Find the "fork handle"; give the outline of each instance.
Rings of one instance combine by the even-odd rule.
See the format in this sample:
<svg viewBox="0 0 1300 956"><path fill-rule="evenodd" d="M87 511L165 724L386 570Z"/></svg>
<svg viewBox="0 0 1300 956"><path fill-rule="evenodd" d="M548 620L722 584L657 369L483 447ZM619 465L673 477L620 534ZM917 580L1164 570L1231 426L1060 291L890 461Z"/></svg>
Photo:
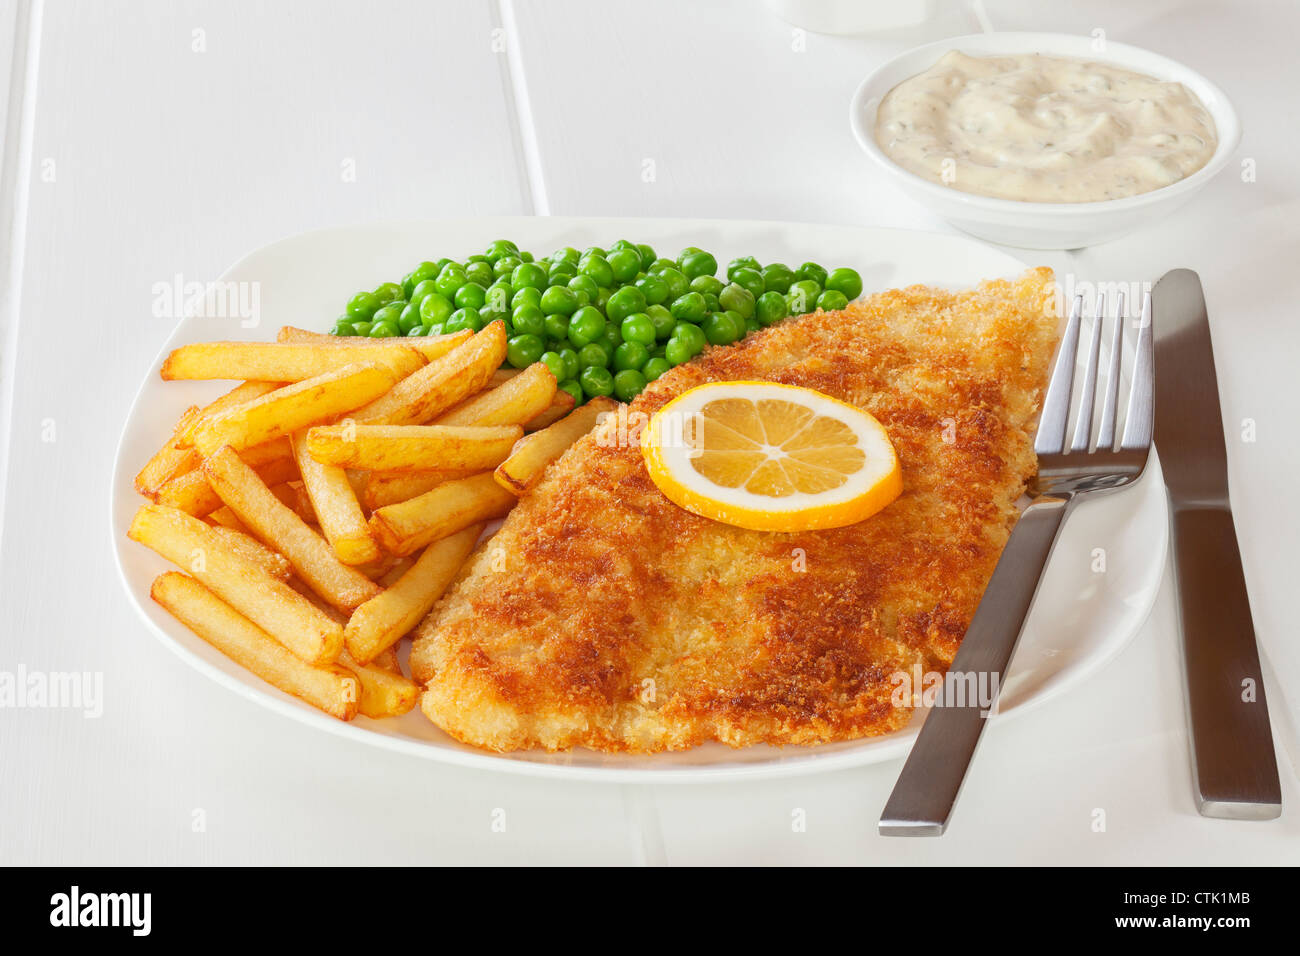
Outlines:
<svg viewBox="0 0 1300 956"><path fill-rule="evenodd" d="M1060 527L1073 499L1069 497L1040 496L1022 513L1011 534L945 680L944 691L929 712L880 818L879 833L892 836L939 836L945 831L1004 674L1017 644ZM977 694L954 694L947 692L960 686L958 676Z"/></svg>

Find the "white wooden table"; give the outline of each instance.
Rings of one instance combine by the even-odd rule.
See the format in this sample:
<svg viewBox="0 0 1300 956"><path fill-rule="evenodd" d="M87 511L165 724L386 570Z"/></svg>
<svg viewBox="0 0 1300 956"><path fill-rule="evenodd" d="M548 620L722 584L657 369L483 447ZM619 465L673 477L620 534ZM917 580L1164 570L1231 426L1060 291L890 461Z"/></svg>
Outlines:
<svg viewBox="0 0 1300 956"><path fill-rule="evenodd" d="M1199 269L1208 288L1229 439L1252 419L1255 441L1229 440L1233 489L1257 628L1265 653L1286 805L1282 820L1264 824L1202 820L1192 806L1171 593L1166 582L1147 625L1119 659L1076 691L989 732L952 831L940 841L879 839L874 826L899 764L769 783L665 788L572 785L454 769L352 745L272 715L210 683L161 647L137 620L113 573L106 520L110 460L130 399L173 321L151 315L154 282L212 278L244 253L277 237L330 224L397 218L533 213L766 218L949 229L869 170L846 129L848 95L874 64L923 41L980 29L975 8L948 0L925 27L865 38L798 36L757 2L602 0L288 2L265 6L162 0L8 0L0 5L4 140L0 220L6 256L0 434L3 516L0 544L0 669L102 671L104 715L41 709L0 709L0 863L139 863L1265 863L1300 862L1296 727L1300 654L1291 608L1296 586L1300 320L1300 192L1293 162L1300 149L1292 102L1300 81L1291 46L1300 10L1288 3L1047 4L1002 0L985 4L992 28L1093 32L1169 54L1212 76L1235 100L1247 130L1238 158L1255 160L1255 182L1226 171L1189 208L1133 237L1084 252L1034 257L1079 279L1146 281L1177 265ZM506 809L506 832L492 830L494 809Z"/></svg>

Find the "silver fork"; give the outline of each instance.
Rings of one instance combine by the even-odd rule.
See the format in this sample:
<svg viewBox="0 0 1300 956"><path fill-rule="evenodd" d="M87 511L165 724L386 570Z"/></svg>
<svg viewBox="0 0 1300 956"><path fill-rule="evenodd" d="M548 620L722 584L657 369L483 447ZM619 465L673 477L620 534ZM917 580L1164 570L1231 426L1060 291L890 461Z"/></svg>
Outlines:
<svg viewBox="0 0 1300 956"><path fill-rule="evenodd" d="M1028 490L1032 500L1016 523L933 707L929 713L878 822L881 835L936 836L944 832L1022 630L1061 525L1079 499L1088 494L1120 488L1135 481L1145 468L1153 432L1153 348L1151 296L1145 295L1123 435L1116 447L1124 305L1122 295L1116 305L1106 385L1095 450L1091 445L1105 299L1099 296L1085 360L1079 411L1072 437L1068 438L1073 386L1081 335L1082 297L1075 298L1047 391L1035 443L1039 472Z"/></svg>

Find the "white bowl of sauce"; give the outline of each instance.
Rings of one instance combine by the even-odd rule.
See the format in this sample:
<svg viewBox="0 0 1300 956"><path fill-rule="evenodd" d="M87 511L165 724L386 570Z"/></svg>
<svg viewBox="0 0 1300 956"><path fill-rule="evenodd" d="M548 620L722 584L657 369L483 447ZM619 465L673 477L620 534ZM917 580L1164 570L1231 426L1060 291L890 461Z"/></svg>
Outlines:
<svg viewBox="0 0 1300 956"><path fill-rule="evenodd" d="M1178 208L1227 164L1241 137L1238 116L1223 92L1206 78L1175 61L1141 49L1092 37L1041 33L992 33L950 39L919 47L885 64L864 80L852 99L850 123L859 145L904 191L961 229L982 239L1022 248L1069 249L1099 244L1133 231Z"/></svg>

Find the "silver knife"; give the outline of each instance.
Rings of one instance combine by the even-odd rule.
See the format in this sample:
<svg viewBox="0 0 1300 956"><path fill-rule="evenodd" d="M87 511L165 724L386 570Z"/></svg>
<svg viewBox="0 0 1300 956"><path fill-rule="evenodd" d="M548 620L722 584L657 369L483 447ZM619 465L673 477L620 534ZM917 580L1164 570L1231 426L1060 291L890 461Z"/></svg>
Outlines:
<svg viewBox="0 0 1300 956"><path fill-rule="evenodd" d="M1165 274L1152 290L1154 313L1160 317L1155 330L1155 441L1172 504L1172 539L1182 641L1193 780L1199 813L1206 816L1239 819L1275 819L1281 812L1280 784L1252 619L1229 498L1225 443L1207 311L1198 274L1181 268Z"/></svg>

